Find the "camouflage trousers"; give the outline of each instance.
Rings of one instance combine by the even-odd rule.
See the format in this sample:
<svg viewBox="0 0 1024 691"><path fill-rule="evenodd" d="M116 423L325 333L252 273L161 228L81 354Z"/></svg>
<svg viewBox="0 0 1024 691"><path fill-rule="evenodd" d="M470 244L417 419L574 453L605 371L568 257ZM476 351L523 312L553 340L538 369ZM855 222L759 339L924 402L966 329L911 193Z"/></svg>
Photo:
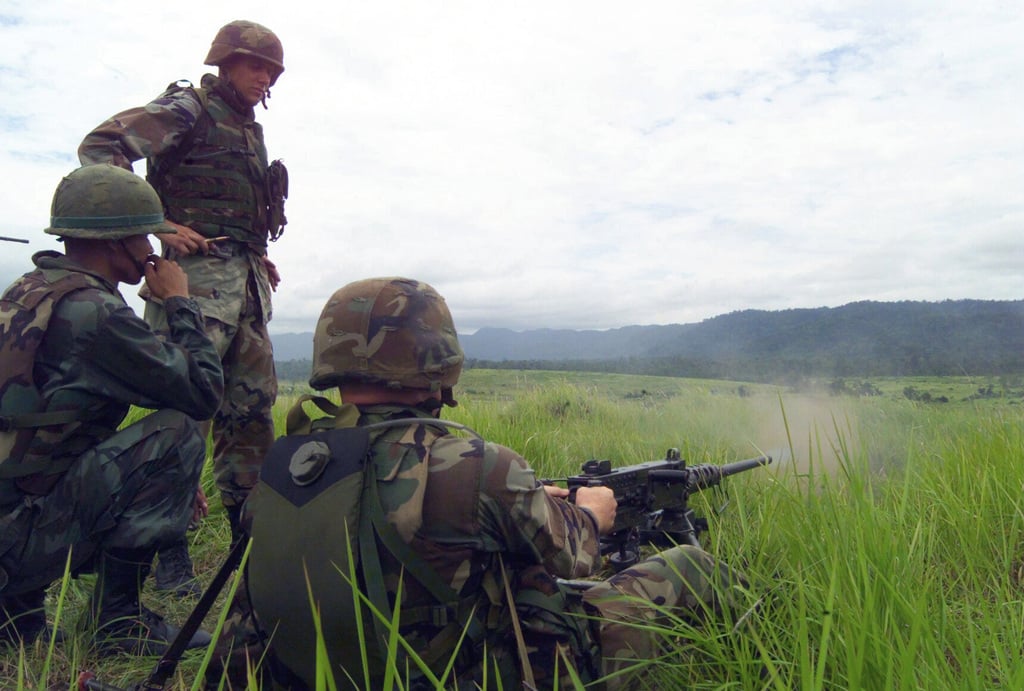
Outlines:
<svg viewBox="0 0 1024 691"><path fill-rule="evenodd" d="M266 324L259 318L245 315L235 327L213 319L206 319L206 331L221 357L225 382L225 395L212 421L214 479L225 506L239 506L257 483L262 462L274 440L274 426L272 410L277 394L277 382L271 343ZM202 429L209 430L211 423L205 423Z"/></svg>
<svg viewBox="0 0 1024 691"><path fill-rule="evenodd" d="M584 604L596 610L600 617L596 622L601 650L601 676L622 672L605 683L607 689L630 688L635 681L626 671L639 660L655 658L659 655L658 640L665 638L657 633L657 622L667 619L668 613L695 621L722 614L724 609L735 609L738 605L739 595L737 588L746 586L743 577L699 548L685 545L665 550L623 571L587 590L583 596Z"/></svg>
<svg viewBox="0 0 1024 691"><path fill-rule="evenodd" d="M657 554L582 591L561 586L539 567L527 569L519 575L516 604L533 675L537 688L573 688L573 681L566 669L570 665L585 683L608 677L599 687L606 689L640 688L642 683L630 670L639 661L658 657L662 652L657 645L665 636L658 633L659 625L670 626L670 616L696 622L738 606L739 594L734 587L745 584L740 576L699 548L688 546L677 546Z"/></svg>
<svg viewBox="0 0 1024 691"><path fill-rule="evenodd" d="M629 671L639 661L658 657L663 652L659 647L659 624L670 625L669 616L697 622L738 607L741 600L736 588L745 586L744 578L697 547L677 545L580 592L562 586L541 567L529 567L515 576L515 605L536 689L575 688L569 666L586 685L604 679L594 687L609 690L643 688L643 681ZM206 688L216 688L223 674L240 688L245 686L250 666L266 657L267 647L256 629L245 597L237 597L217 648L222 658L210 666ZM477 665L457 671L458 688L477 688L485 677L501 676L502 688L529 688L521 679L515 638L511 626L491 642L485 656L478 656ZM292 689L306 689L293 681Z"/></svg>
<svg viewBox="0 0 1024 691"><path fill-rule="evenodd" d="M275 437L272 409L278 393L272 346L266 324L259 309L257 300L250 288L237 324L233 325L205 316L205 330L220 356L224 374L225 393L218 410L212 419L201 426L204 438L212 431L213 447L213 470L217 488L225 506L240 506L258 480L261 465ZM145 319L159 332L167 329L162 307L147 302Z"/></svg>
<svg viewBox="0 0 1024 691"><path fill-rule="evenodd" d="M98 550L155 548L184 536L206 450L196 422L178 411L160 410L125 428L80 456L46 496L26 495L11 512L17 514L5 529L5 537L16 537L0 562L9 580L3 594L12 595L39 589L62 577L70 549L72 570L80 570Z"/></svg>

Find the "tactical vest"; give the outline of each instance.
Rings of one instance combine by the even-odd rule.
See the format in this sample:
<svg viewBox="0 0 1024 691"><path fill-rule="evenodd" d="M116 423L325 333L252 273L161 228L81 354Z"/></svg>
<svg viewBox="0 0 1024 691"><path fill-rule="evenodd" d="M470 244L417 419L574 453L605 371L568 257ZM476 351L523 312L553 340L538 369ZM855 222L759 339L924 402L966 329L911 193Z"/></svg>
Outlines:
<svg viewBox="0 0 1024 691"><path fill-rule="evenodd" d="M73 434L89 414L81 409L44 411L45 402L34 381L33 370L37 351L46 333L56 304L73 291L93 287L102 287L97 280L85 274L61 269L36 269L15 282L0 299L0 422L0 496L10 492L12 482L22 485L38 474L52 475L65 469L52 467L50 456L53 449Z"/></svg>
<svg viewBox="0 0 1024 691"><path fill-rule="evenodd" d="M381 486L397 478L378 478L373 463L366 463L375 427L414 427L428 449L442 433L434 425L459 426L441 421L414 418L284 436L276 441L262 465L260 482L247 499L245 510L253 539L246 578L253 608L261 629L270 635L276 659L309 688L315 688L318 664L328 664L340 688L348 687L340 666L353 676L356 688L379 688L388 666L388 642L400 633L393 628L400 618L403 639L421 623L435 633L411 655L396 643L397 657L389 663L422 684L431 678L415 661L433 670L443 669L457 648L455 674L481 664L484 649L498 648L494 636L509 630L508 619L500 620L495 614L505 610L501 591L492 583L488 593L477 591L462 599L402 537L407 519L414 524L419 516L399 517L397 526L382 512ZM400 562L406 589L414 582L430 593L428 604L402 609L389 599L388 586L395 587L396 571L383 565L388 558ZM506 680L519 678L514 657L505 656L499 669L490 666L488 673ZM469 513L476 498L474 491L453 494L454 512ZM289 415L289 428L304 400L313 400L327 412L338 412L330 402L318 397L303 397ZM420 462L424 473L429 463L429 454ZM483 664L492 665L496 658L490 657Z"/></svg>
<svg viewBox="0 0 1024 691"><path fill-rule="evenodd" d="M167 219L188 226L207 237L227 236L244 243L265 247L268 239L268 158L261 125L235 111L213 87L194 87L173 82L160 98L168 97L183 90L191 91L202 105L203 110L195 125L176 148L158 157L148 159L147 179L157 191L164 203Z"/></svg>

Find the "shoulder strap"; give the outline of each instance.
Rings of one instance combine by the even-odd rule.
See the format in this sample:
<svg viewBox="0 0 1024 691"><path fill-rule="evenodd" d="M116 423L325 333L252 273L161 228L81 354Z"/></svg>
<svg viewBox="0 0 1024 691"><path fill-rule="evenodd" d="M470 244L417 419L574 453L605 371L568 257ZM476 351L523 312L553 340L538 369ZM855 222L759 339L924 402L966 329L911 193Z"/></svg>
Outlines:
<svg viewBox="0 0 1024 691"><path fill-rule="evenodd" d="M374 617L376 638L382 645L389 639L385 620L393 622L394 614L390 606L377 544L383 545L403 566L405 571L426 589L438 604L431 613L432 622L445 628L438 636L446 636L454 647L461 635L475 646L483 640L487 630L477 613L460 607L459 594L439 576L435 569L403 540L396 529L386 519L377 489L376 473L374 463L366 463L359 533L360 560L369 599L380 615ZM428 420L420 418L409 418L383 421L365 426L361 429L407 426L419 424L438 425L466 431L478 436L473 430L463 425L442 420ZM445 650L443 646L438 648L438 653L451 652L452 648ZM422 658L425 663L431 664L437 660Z"/></svg>
<svg viewBox="0 0 1024 691"><path fill-rule="evenodd" d="M147 158L147 172L146 179L155 189L159 190L165 176L182 162L190 152L197 140L201 141L206 135L212 121L208 111L209 96L207 90L202 87L196 88L186 80L172 83L164 93L168 95L187 90L191 92L201 103L202 110L194 125L185 135L175 148L167 152L158 158Z"/></svg>
<svg viewBox="0 0 1024 691"><path fill-rule="evenodd" d="M524 685L527 688L533 689L537 688L529 658L520 620L516 606L515 598L512 593L502 554L498 553L498 558L503 586L508 608L510 613Z"/></svg>

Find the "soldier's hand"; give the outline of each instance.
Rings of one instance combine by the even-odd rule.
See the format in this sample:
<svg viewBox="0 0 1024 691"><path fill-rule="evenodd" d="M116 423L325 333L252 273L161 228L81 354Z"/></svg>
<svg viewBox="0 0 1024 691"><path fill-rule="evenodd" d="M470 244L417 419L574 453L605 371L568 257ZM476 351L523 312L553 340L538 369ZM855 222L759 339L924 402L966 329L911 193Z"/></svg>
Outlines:
<svg viewBox="0 0 1024 691"><path fill-rule="evenodd" d="M568 498L570 494L569 489L555 485L543 485L543 488L549 496L560 498Z"/></svg>
<svg viewBox="0 0 1024 691"><path fill-rule="evenodd" d="M168 220L166 223L176 229L177 233L163 233L157 235L164 247L172 249L179 257L198 253L207 254L209 250L205 237L189 227Z"/></svg>
<svg viewBox="0 0 1024 691"><path fill-rule="evenodd" d="M267 271L270 285L272 290L276 291L281 279L280 274L275 263L270 260L265 254L262 258L264 265Z"/></svg>
<svg viewBox="0 0 1024 691"><path fill-rule="evenodd" d="M592 513L597 521L599 533L603 535L608 533L614 525L617 508L617 503L613 490L605 486L584 486L576 488L575 504L579 507L587 509Z"/></svg>
<svg viewBox="0 0 1024 691"><path fill-rule="evenodd" d="M176 262L151 255L147 260L145 271L145 279L148 287L153 296L161 300L165 300L171 297L189 297L188 277Z"/></svg>
<svg viewBox="0 0 1024 691"><path fill-rule="evenodd" d="M197 490L194 500L193 506L192 521L197 524L202 519L208 516L209 510L208 500L202 487L200 486Z"/></svg>

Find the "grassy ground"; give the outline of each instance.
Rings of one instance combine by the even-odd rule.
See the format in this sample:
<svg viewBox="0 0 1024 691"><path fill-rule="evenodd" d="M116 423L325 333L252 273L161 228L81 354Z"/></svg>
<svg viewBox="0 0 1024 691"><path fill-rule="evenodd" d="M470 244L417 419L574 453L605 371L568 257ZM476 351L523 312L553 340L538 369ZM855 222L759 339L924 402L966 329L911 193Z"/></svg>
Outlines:
<svg viewBox="0 0 1024 691"><path fill-rule="evenodd" d="M742 622L709 622L697 629L677 620L663 630L668 655L650 666L648 684L670 688L801 689L979 689L1024 687L1024 560L1024 510L1024 408L1014 396L973 396L971 392L1013 390L1013 382L967 380L870 380L882 394L863 397L827 395L829 381L801 392L760 385L651 377L470 370L457 391L461 405L445 415L523 453L543 477L564 477L589 458L607 458L621 465L661 458L669 447L678 447L692 463L722 463L767 452L777 459L773 466L730 478L724 491L698 494L699 506L711 513L711 532L703 537L707 551L744 570L762 607ZM70 635L67 643L51 646L40 640L21 660L13 651L0 656L0 689L70 688L80 669L93 669L108 683L126 686L147 676L154 660L91 658L86 637L72 627L91 586L87 576L52 587L48 607ZM212 515L191 537L200 577L208 581L223 557L229 536L216 500ZM147 592L148 603L179 623L187 616L189 604ZM203 658L197 653L184 661L172 689L190 689ZM276 413L280 418L303 387L285 387ZM927 400L907 398L906 387L933 394ZM218 610L206 622L213 629Z"/></svg>

